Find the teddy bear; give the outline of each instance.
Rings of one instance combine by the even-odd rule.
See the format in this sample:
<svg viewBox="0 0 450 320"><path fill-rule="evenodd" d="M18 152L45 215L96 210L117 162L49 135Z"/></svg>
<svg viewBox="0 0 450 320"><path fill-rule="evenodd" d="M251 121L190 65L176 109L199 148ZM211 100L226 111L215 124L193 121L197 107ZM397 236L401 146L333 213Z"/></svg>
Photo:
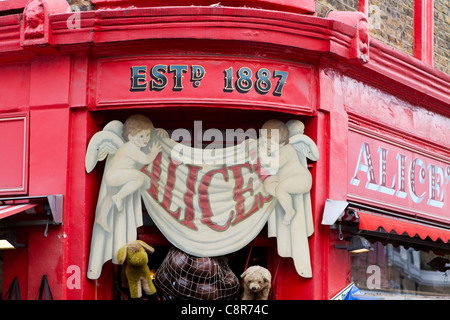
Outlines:
<svg viewBox="0 0 450 320"><path fill-rule="evenodd" d="M125 270L125 274L130 292L130 298L137 299L142 297L142 289L148 295L152 295L157 291L153 283L148 265L148 257L147 252L154 253L155 249L139 239L120 248L117 253L117 257L119 264L123 265L122 270ZM123 273L122 271L122 280L124 280Z"/></svg>
<svg viewBox="0 0 450 320"><path fill-rule="evenodd" d="M271 286L271 275L269 271L265 268L260 266L252 266L244 270L246 271L240 275L243 280L243 284L244 292L243 290L242 300L267 300Z"/></svg>

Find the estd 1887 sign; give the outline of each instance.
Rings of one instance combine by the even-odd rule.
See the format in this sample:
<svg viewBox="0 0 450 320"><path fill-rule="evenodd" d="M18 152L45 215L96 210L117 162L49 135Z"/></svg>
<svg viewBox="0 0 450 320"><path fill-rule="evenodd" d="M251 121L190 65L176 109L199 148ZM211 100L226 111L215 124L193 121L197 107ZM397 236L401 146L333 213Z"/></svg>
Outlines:
<svg viewBox="0 0 450 320"><path fill-rule="evenodd" d="M119 107L157 104L209 106L214 107L232 105L242 107L247 105L253 108L257 107L275 109L288 109L312 114L314 110L314 97L315 83L311 66L298 64L274 63L273 61L241 59L227 57L193 58L182 57L175 59L170 59L153 57L149 59L141 59L129 60L114 58L101 59L96 66L98 70L95 85L91 86L95 92L91 92L91 99L88 107L94 109L105 107Z"/></svg>
<svg viewBox="0 0 450 320"><path fill-rule="evenodd" d="M151 90L152 91L160 91L166 89L169 83L168 75L173 75L173 83L171 87L172 91L179 91L183 90L185 83L184 84L185 73L189 78L190 82L194 88L198 88L206 74L205 66L197 65L168 65L158 64L151 67L147 66L131 66L131 79L130 92ZM271 92L273 96L281 96L289 74L287 71L274 70L273 72L266 68L261 68L255 71L245 66L235 70L232 66L223 71L224 76L223 81L223 92L232 92L236 90L240 93L245 93L253 89L259 94L264 95Z"/></svg>

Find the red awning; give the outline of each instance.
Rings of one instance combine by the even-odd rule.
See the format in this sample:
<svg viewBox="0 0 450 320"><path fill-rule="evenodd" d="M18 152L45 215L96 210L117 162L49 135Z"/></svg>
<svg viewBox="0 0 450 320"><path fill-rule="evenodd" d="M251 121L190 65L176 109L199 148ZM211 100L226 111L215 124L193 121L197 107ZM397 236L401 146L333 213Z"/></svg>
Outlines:
<svg viewBox="0 0 450 320"><path fill-rule="evenodd" d="M26 204L20 204L4 205L0 205L0 219L2 219L13 215L24 211L34 207L38 205L37 203L28 203Z"/></svg>
<svg viewBox="0 0 450 320"><path fill-rule="evenodd" d="M418 236L423 240L427 237L434 241L440 239L446 244L450 239L450 229L441 228L420 223L404 219L393 217L389 217L358 211L357 213L359 217L359 228L363 230L374 231L381 227L387 232L395 231L399 235L406 234L411 237Z"/></svg>

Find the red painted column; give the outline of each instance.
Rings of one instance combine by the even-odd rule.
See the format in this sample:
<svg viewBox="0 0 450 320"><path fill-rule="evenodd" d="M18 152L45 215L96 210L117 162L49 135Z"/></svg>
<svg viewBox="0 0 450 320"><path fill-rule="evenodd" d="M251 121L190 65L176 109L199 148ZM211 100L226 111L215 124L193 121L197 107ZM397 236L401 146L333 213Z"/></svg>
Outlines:
<svg viewBox="0 0 450 320"><path fill-rule="evenodd" d="M414 56L418 59L428 64L429 65L433 65L434 37L434 0L414 0Z"/></svg>
<svg viewBox="0 0 450 320"><path fill-rule="evenodd" d="M102 275L97 281L87 279L87 272L94 215L101 178L103 172L99 171L89 175L86 174L84 162L87 143L94 133L101 129L91 116L89 112L84 109L72 109L70 122L72 129L69 140L70 150L69 156L70 164L68 171L68 184L66 200L67 206L67 213L65 217L65 230L67 237L65 241L64 264L63 298L69 300L79 300L112 299L113 289L113 281L110 268L110 264L106 263L103 268ZM80 81L87 75L79 75L79 78L72 82Z"/></svg>
<svg viewBox="0 0 450 320"><path fill-rule="evenodd" d="M359 0L358 5L359 11L363 13L368 17L368 11L369 7L368 0Z"/></svg>

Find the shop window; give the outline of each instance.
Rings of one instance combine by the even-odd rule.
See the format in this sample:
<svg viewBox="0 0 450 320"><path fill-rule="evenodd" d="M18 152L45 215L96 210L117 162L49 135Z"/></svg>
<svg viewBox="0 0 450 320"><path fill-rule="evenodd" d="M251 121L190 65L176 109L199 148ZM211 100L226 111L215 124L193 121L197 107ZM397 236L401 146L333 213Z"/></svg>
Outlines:
<svg viewBox="0 0 450 320"><path fill-rule="evenodd" d="M257 238L248 245L237 251L221 257L226 259L228 266L240 282L240 275L244 272L247 267L258 265L267 268L273 275L275 272L275 260L277 256L275 246L275 239L271 239L267 238L267 230L265 227L260 233ZM168 253L173 247L156 226L147 212L144 204L142 204L143 226L138 229L138 239L147 243L155 249L155 253L149 254L149 259L148 266L153 276L161 266ZM125 300L130 299L129 289L127 287L122 278L122 265L113 265L113 274L114 288L113 297L117 300ZM152 296L143 295L143 299L165 299L157 286L157 294ZM235 299L240 299L240 290ZM274 286L271 291L275 290Z"/></svg>
<svg viewBox="0 0 450 320"><path fill-rule="evenodd" d="M240 275L244 272L246 268L254 265L258 265L269 269L273 275L273 254L274 252L271 246L254 246L251 244L238 251L218 258L220 259L225 258L228 266L237 278L239 282L241 282ZM113 265L114 285L114 298L117 300L126 300L130 299L129 289L122 278L122 265ZM158 269L161 265L172 247L171 245L157 245L159 246L154 246L155 252L149 256L148 266L152 275L153 279ZM165 299L160 289L162 289L157 287L157 294L150 296L143 295L143 298L151 300ZM149 230L145 230L141 235L140 239L145 239L150 236L155 237L159 236L157 230L152 230L153 235L149 235ZM240 299L241 291L238 292L240 293L236 295L235 299ZM266 236L260 235L261 239Z"/></svg>
<svg viewBox="0 0 450 320"><path fill-rule="evenodd" d="M450 296L450 250L428 250L424 248L417 250L411 247L400 245L395 246L390 243L385 245L380 242L376 242L372 244L374 250L366 254L352 255L351 260L351 274L352 280L364 295L375 298L386 299L410 299L415 298L424 299L431 298L436 299L443 298L448 299Z"/></svg>
<svg viewBox="0 0 450 320"><path fill-rule="evenodd" d="M273 275L275 271L274 260L276 256L275 243L274 239L267 239L267 230L265 227L258 236L252 243L237 251L221 257L226 259L228 266L240 282L240 275L244 272L247 267L258 265L267 268ZM138 239L147 243L155 249L155 253L149 254L149 259L148 266L153 276L161 266L168 253L173 247L158 229L146 211L144 204L142 205L143 213L143 226L138 229ZM126 300L130 298L129 291L122 278L122 265L113 265L114 298L118 300ZM157 294L153 296L147 296L143 295L143 299L165 299L157 286ZM235 299L240 299L240 291Z"/></svg>
<svg viewBox="0 0 450 320"><path fill-rule="evenodd" d="M259 134L258 130L267 120L274 119L286 121L297 118L304 123L306 133L315 131L311 117L300 117L271 111L216 108L175 108L170 110L155 108L156 109L124 110L116 111L112 110L93 114L98 121L99 127L102 127L112 120L119 120L123 122L130 116L134 114L142 114L148 117L156 127L165 129L173 140L197 148L223 148L238 144L248 138L257 138ZM267 230L265 227L252 242L238 251L226 255L228 266L240 282L240 275L245 271L246 267L257 265L267 268L274 276L278 268L279 258L276 252L276 238L267 238ZM173 246L164 236L151 219L143 202L142 206L143 214L143 226L138 229L138 238L155 248L155 253L149 255L149 269L156 272ZM121 266L113 265L114 274L113 278L115 291L113 296L117 299L129 299L128 289L122 285L121 274ZM276 292L276 282L273 278L272 292ZM217 140L216 137L223 137Z"/></svg>

